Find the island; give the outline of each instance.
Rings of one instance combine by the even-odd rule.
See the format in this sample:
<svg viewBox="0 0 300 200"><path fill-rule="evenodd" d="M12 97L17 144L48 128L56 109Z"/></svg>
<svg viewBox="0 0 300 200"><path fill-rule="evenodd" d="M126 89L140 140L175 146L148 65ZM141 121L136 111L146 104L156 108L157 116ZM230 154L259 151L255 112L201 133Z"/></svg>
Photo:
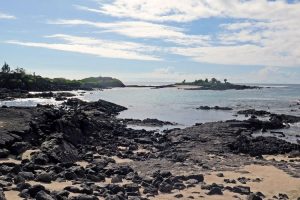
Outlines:
<svg viewBox="0 0 300 200"><path fill-rule="evenodd" d="M34 96L28 92L31 91L39 92L60 91L85 90L100 89L119 87L125 87L124 83L116 78L108 77L92 77L86 78L79 80L71 80L64 78L49 78L43 77L39 75L27 73L24 68L19 68L11 69L7 63L4 63L1 69L0 74L0 99L13 98L22 98L46 96L47 97L52 97L53 93L41 94L38 96Z"/></svg>
<svg viewBox="0 0 300 200"><path fill-rule="evenodd" d="M192 82L188 82L185 80L179 83L163 85L153 86L141 86L135 85L125 86L128 87L149 87L153 89L172 88L176 88L186 90L235 90L255 89L260 89L262 88L258 86L254 86L235 84L231 83L226 79L225 78L223 83L215 78L211 78L210 81L207 77L206 79L199 79Z"/></svg>
<svg viewBox="0 0 300 200"><path fill-rule="evenodd" d="M83 89L101 88L122 87L126 86L119 80L114 78L108 77L91 77L79 80L71 80L64 78L47 78L34 74L36 73L30 74L26 73L25 69L19 67L13 70L9 66L7 63L4 63L0 73L0 88L25 90L32 91L60 91L64 90L65 91Z"/></svg>
<svg viewBox="0 0 300 200"><path fill-rule="evenodd" d="M191 87L183 88L186 90L233 90L231 89L235 90L254 89L258 89L261 87L256 86L242 85L230 83L227 79L224 79L224 82L220 82L222 81L215 79L217 78L211 78L211 80L209 80L206 78L207 79L202 80L204 79L195 80L194 82L186 82L185 80L180 83L177 83L174 85L179 86L193 86Z"/></svg>

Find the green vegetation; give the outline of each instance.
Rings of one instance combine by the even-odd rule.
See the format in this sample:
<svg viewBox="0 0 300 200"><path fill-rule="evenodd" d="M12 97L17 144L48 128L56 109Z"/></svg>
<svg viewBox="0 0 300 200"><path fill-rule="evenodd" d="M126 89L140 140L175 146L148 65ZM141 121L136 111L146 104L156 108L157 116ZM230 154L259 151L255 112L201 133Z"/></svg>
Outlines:
<svg viewBox="0 0 300 200"><path fill-rule="evenodd" d="M87 88L99 88L116 87L125 87L125 85L119 80L114 78L108 77L91 77L80 80L82 87Z"/></svg>
<svg viewBox="0 0 300 200"><path fill-rule="evenodd" d="M259 87L252 86L240 85L229 83L227 79L224 79L224 82L222 82L216 79L217 78L213 78L210 80L206 79L202 80L204 79L195 80L194 82L186 82L186 80L185 80L182 82L175 85L185 85L198 86L200 87L195 89L204 90L222 90L235 89L239 90L244 89L254 89Z"/></svg>
<svg viewBox="0 0 300 200"><path fill-rule="evenodd" d="M66 90L87 89L98 88L119 87L123 87L125 86L120 80L108 77L93 77L80 80L70 80L63 78L56 78L52 79L48 78L43 78L45 77L35 75L35 73L31 74L26 73L26 71L22 68L18 68L11 70L10 66L5 62L0 73L0 88L15 89L25 90L32 91L45 91Z"/></svg>

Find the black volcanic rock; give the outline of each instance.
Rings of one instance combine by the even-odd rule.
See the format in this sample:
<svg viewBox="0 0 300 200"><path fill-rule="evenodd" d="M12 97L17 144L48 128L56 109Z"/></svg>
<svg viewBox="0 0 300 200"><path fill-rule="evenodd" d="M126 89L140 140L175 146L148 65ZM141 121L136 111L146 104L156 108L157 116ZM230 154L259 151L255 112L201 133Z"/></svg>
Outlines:
<svg viewBox="0 0 300 200"><path fill-rule="evenodd" d="M262 110L249 109L247 110L241 110L236 113L239 114L250 115L263 116L271 114L270 112Z"/></svg>
<svg viewBox="0 0 300 200"><path fill-rule="evenodd" d="M8 156L10 153L10 151L6 149L0 149L0 158L4 158L8 157Z"/></svg>
<svg viewBox="0 0 300 200"><path fill-rule="evenodd" d="M224 107L216 106L212 107L206 106L201 106L195 109L202 110L224 110L222 111L230 110L234 110L232 108L228 107Z"/></svg>
<svg viewBox="0 0 300 200"><path fill-rule="evenodd" d="M295 150L300 152L300 145L290 143L279 139L275 137L263 137L261 136L254 138L244 135L240 135L242 136L237 137L236 141L235 141L229 145L230 149L234 152L239 153L243 153L248 154L252 156L268 155L279 154L283 154L291 152Z"/></svg>

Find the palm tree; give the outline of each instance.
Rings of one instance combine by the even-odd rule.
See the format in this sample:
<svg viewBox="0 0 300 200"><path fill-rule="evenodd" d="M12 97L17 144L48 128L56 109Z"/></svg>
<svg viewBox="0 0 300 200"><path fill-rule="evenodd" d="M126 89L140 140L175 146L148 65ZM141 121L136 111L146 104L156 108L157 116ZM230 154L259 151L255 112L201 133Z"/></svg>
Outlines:
<svg viewBox="0 0 300 200"><path fill-rule="evenodd" d="M10 72L10 68L8 64L5 62L2 68L2 72L5 73L9 73Z"/></svg>

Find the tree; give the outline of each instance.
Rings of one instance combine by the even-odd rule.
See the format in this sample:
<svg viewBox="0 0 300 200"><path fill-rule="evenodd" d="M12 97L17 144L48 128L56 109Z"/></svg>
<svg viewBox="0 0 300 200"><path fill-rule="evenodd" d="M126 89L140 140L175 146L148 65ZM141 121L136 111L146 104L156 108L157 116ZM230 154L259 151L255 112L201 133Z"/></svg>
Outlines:
<svg viewBox="0 0 300 200"><path fill-rule="evenodd" d="M5 73L9 73L10 72L10 68L8 64L5 62L2 68L2 72Z"/></svg>
<svg viewBox="0 0 300 200"><path fill-rule="evenodd" d="M205 81L207 84L209 82L207 78L206 77Z"/></svg>
<svg viewBox="0 0 300 200"><path fill-rule="evenodd" d="M15 70L15 72L21 74L25 74L26 73L24 68L19 68L18 66Z"/></svg>
<svg viewBox="0 0 300 200"><path fill-rule="evenodd" d="M225 78L224 81L225 85L226 84L228 80Z"/></svg>
<svg viewBox="0 0 300 200"><path fill-rule="evenodd" d="M186 82L186 80L182 80L184 81L181 83L185 84Z"/></svg>
<svg viewBox="0 0 300 200"><path fill-rule="evenodd" d="M217 79L216 78L212 78L211 81L211 83L215 84L216 82L217 84Z"/></svg>

